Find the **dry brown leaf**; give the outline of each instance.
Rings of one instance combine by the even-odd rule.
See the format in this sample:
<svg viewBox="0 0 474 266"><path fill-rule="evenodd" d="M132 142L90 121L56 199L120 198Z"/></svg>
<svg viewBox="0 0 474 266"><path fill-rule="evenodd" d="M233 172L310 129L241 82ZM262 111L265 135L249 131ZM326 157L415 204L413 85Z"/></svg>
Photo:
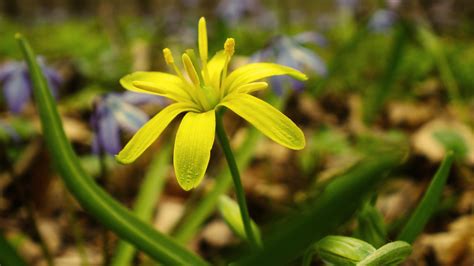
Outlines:
<svg viewBox="0 0 474 266"><path fill-rule="evenodd" d="M205 226L201 234L202 239L212 246L216 247L220 247L227 246L235 242L236 239L233 233L229 228L227 224L222 220L214 220Z"/></svg>
<svg viewBox="0 0 474 266"><path fill-rule="evenodd" d="M179 198L174 198L168 197L162 199L159 204L157 213L154 220L154 224L156 229L162 232L167 233L171 231L184 213L185 208L182 202Z"/></svg>
<svg viewBox="0 0 474 266"><path fill-rule="evenodd" d="M384 184L383 189L378 196L376 205L383 215L385 220L389 223L406 214L410 210L412 210L420 197L423 191L423 187L413 182L412 180L404 178L398 178L389 180Z"/></svg>
<svg viewBox="0 0 474 266"><path fill-rule="evenodd" d="M472 254L474 254L474 215L469 216L464 216L456 220L449 225L447 232L432 234L423 234L414 244L414 250L420 250L412 256L423 256L430 250L432 250L437 260L440 265L473 265L474 262ZM419 257L418 260L423 259Z"/></svg>
<svg viewBox="0 0 474 266"><path fill-rule="evenodd" d="M474 166L474 134L470 128L464 124L458 121L447 118L438 118L427 123L414 134L413 135L411 140L414 147L417 152L423 154L431 160L437 162L441 161L444 158L445 150L444 146L433 136L433 133L447 130L455 132L463 138L468 149L468 152L466 156L466 163Z"/></svg>
<svg viewBox="0 0 474 266"><path fill-rule="evenodd" d="M51 253L54 254L58 251L61 245L61 235L62 233L59 226L57 225L57 221L44 217L40 217L38 216L36 220L39 232L41 234L42 238L47 246Z"/></svg>
<svg viewBox="0 0 474 266"><path fill-rule="evenodd" d="M416 126L421 124L427 121L433 117L436 113L432 106L428 105L423 105L418 103L408 102L392 102L388 104L388 114L390 122L394 125L401 125Z"/></svg>
<svg viewBox="0 0 474 266"><path fill-rule="evenodd" d="M54 259L54 266L80 266L85 265L82 255L78 252L77 248L69 248L64 252L55 258ZM88 265L102 265L102 256L101 251L87 246L86 245L84 255L87 259Z"/></svg>

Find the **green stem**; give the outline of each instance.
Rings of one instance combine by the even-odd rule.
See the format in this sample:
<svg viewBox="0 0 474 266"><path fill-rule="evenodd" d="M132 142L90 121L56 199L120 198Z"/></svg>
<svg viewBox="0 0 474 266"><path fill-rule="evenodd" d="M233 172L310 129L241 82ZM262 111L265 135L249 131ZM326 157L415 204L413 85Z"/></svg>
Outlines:
<svg viewBox="0 0 474 266"><path fill-rule="evenodd" d="M232 183L230 172L225 169L221 169L215 178L215 184L211 190L200 198L198 204L187 204L187 213L172 234L177 241L181 243L187 243L196 233L204 222L214 211L220 196L228 190ZM249 128L245 139L236 152L235 156L237 163L239 169L246 169L253 156L255 148L262 137L261 133L256 128L252 127ZM288 96L280 97L271 94L266 97L268 102L280 110L285 104Z"/></svg>
<svg viewBox="0 0 474 266"><path fill-rule="evenodd" d="M315 248L312 246L310 246L305 252L303 255L302 262L302 266L311 266L312 261L315 253Z"/></svg>
<svg viewBox="0 0 474 266"><path fill-rule="evenodd" d="M252 229L249 215L245 197L245 193L242 185L238 168L227 137L223 125L222 119L222 115L219 111L216 114L216 128L217 136L222 148L228 164L231 174L235 188L237 199L239 205L245 232L249 241L253 247L258 247L257 241Z"/></svg>

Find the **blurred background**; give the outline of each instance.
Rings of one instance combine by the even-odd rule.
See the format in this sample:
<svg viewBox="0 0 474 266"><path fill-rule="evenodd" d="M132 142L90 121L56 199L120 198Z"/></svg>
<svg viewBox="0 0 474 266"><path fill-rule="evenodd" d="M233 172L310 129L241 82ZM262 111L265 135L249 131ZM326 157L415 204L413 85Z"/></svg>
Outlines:
<svg viewBox="0 0 474 266"><path fill-rule="evenodd" d="M457 158L435 216L414 245L414 252L405 265L474 265L474 132L474 5L469 0L341 0L337 1L179 0L173 1L3 0L0 6L0 227L7 240L14 244L30 265L107 265L113 256L117 238L84 212L68 193L55 171L42 140L39 120L32 98L31 83L14 36L19 31L29 39L58 104L67 134L87 171L115 198L130 207L134 205L142 179L155 171L156 155L165 152L166 143L172 140L174 130L170 130L135 164L125 166L117 164L113 157L140 126L169 103L162 98L125 92L119 83L120 77L137 70L168 71L161 50L168 46L177 55L186 49L197 47L197 20L204 15L207 21L210 55L221 50L226 37L236 38L236 49L233 66L256 61L269 61L297 68L309 76L309 82L301 83L288 78L270 79L271 89L260 95L279 107L304 130L308 146L301 152L290 151L264 138L258 140L242 173L252 217L264 228L274 219L288 214L335 176L344 172L367 156L376 156L388 142L409 151L405 164L389 177L377 193L376 207L388 225L388 233L395 232L422 195L443 157L445 149L455 150ZM213 187L223 163L221 149L214 147L206 179L199 188L191 192L183 192L176 183L169 155L161 167L163 178L159 193L152 197L151 221L157 229L172 234L186 221L186 216ZM216 212L211 212L188 242L190 247L218 266L240 244ZM236 148L240 147L252 130L245 122L230 114L226 118L226 126ZM133 265L153 265L145 255L139 254L133 258ZM352 234L355 221L349 221L340 233ZM322 264L315 258L314 265Z"/></svg>

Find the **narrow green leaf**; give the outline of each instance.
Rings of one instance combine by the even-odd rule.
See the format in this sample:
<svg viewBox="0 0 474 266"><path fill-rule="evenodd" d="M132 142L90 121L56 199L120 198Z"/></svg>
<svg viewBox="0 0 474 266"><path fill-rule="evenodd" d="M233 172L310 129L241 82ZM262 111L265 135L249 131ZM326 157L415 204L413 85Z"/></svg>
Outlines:
<svg viewBox="0 0 474 266"><path fill-rule="evenodd" d="M17 252L15 248L4 238L3 234L0 234L0 265L11 266L24 266L28 265L26 263L20 256Z"/></svg>
<svg viewBox="0 0 474 266"><path fill-rule="evenodd" d="M437 207L445 184L449 175L450 169L454 159L454 153L450 150L446 155L443 161L438 169L421 201L405 226L396 239L412 243L421 232L428 221L433 212Z"/></svg>
<svg viewBox="0 0 474 266"><path fill-rule="evenodd" d="M237 234L241 239L248 240L248 238L246 235L243 222L241 216L239 205L233 200L226 195L222 195L219 200L218 207L220 213L226 222L235 234ZM257 242L258 246L262 247L262 243L260 231L256 223L252 220L250 220L251 227Z"/></svg>
<svg viewBox="0 0 474 266"><path fill-rule="evenodd" d="M133 212L137 217L145 222L149 223L153 213L153 211L159 199L165 184L167 171L170 163L172 142L166 142L162 147L160 153L156 154L150 164L145 177L141 184L137 198L134 207ZM117 245L111 265L116 266L130 265L135 251L134 247L125 241L121 240Z"/></svg>
<svg viewBox="0 0 474 266"><path fill-rule="evenodd" d="M21 35L17 33L16 38L24 56L27 61L34 87L34 94L41 121L44 137L56 167L66 186L70 192L81 205L86 210L108 228L122 238L128 241L158 261L167 264L208 265L202 259L188 251L168 237L156 231L149 225L136 217L97 185L91 177L86 174L66 137L55 102L48 88L47 83L39 68L31 47Z"/></svg>
<svg viewBox="0 0 474 266"><path fill-rule="evenodd" d="M422 26L418 26L416 33L418 38L420 42L426 50L430 53L434 60L438 68L439 74L440 72L440 77L447 91L449 97L451 101L458 102L462 102L460 95L459 87L455 78L452 72L451 67L446 56L442 42L439 39L429 28Z"/></svg>
<svg viewBox="0 0 474 266"><path fill-rule="evenodd" d="M361 209L358 215L358 223L356 231L355 236L371 244L377 248L381 246L386 242L387 238L387 234L384 223L382 215L379 210L374 207L371 203L367 202Z"/></svg>
<svg viewBox="0 0 474 266"><path fill-rule="evenodd" d="M372 94L365 97L366 101L364 105L364 119L366 123L372 123L390 94L391 90L397 78L397 74L402 61L405 48L407 45L407 35L408 35L406 26L402 24L397 27L392 46L390 56L386 65L385 71L378 85L374 88L375 90L371 92Z"/></svg>
<svg viewBox="0 0 474 266"><path fill-rule="evenodd" d="M393 152L386 155L381 155L375 160L369 159L359 164L350 172L338 178L326 186L319 196L311 200L306 208L298 214L290 217L287 222L274 229L273 233L269 232L269 238L264 240L264 249L259 252L255 252L239 260L235 265L285 265L291 260L302 254L304 250L325 235L327 235L349 219L367 196L386 172L396 166L401 161L402 155L396 152Z"/></svg>

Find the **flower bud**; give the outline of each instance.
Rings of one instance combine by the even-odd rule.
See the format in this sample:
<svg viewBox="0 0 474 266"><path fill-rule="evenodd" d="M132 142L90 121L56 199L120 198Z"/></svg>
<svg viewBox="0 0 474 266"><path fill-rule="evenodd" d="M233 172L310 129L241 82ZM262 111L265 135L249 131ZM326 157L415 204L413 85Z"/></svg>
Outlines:
<svg viewBox="0 0 474 266"><path fill-rule="evenodd" d="M327 236L319 241L316 246L317 251L321 259L327 263L337 265L355 265L362 260L377 250L373 246L366 242L355 238L342 236Z"/></svg>

